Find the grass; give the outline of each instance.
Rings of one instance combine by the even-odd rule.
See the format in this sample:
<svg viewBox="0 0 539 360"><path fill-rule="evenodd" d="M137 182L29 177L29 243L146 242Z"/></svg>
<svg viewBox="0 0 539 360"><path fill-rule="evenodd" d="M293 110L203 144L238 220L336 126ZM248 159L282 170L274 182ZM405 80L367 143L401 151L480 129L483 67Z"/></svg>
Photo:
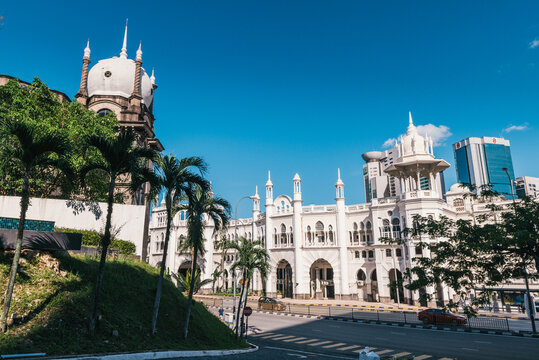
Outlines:
<svg viewBox="0 0 539 360"><path fill-rule="evenodd" d="M235 338L231 330L201 304L195 301L192 311L188 341L183 340L183 329L187 300L169 279L164 282L158 322L158 334L150 336L150 329L153 304L158 276L158 270L144 263L128 260L111 260L106 264L100 309L101 318L93 338L87 332L93 297L93 291L97 274L98 262L96 258L77 256L62 256L55 258L47 254L22 257L10 313L17 313L18 318L5 334L0 334L0 354L44 352L50 355L58 355L158 350L227 349L249 347L246 343ZM0 293L5 294L13 254L0 252ZM114 336L115 330L119 336Z"/></svg>

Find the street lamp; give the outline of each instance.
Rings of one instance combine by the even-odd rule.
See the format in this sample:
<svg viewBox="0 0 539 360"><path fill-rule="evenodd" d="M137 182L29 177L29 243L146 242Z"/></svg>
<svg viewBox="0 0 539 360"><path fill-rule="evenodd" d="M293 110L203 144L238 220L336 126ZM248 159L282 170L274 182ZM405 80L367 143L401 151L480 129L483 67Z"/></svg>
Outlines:
<svg viewBox="0 0 539 360"><path fill-rule="evenodd" d="M530 315L530 319L532 324L532 330L535 335L536 329L535 319L531 307L535 305L532 300L530 293L528 278L527 274L526 263L525 258L523 258L523 269L525 281L527 302L529 308L528 310ZM502 170L506 173L508 178L512 196L513 206L516 215L516 203L513 188L513 182L507 168L503 167Z"/></svg>
<svg viewBox="0 0 539 360"><path fill-rule="evenodd" d="M233 323L235 323L236 317L236 271L232 271L233 281ZM240 198L236 204L235 208L234 225L234 241L237 241L237 221L238 223L237 214L237 209L241 201L248 198L252 200L253 196L245 196L241 198ZM233 254L235 260L236 253Z"/></svg>

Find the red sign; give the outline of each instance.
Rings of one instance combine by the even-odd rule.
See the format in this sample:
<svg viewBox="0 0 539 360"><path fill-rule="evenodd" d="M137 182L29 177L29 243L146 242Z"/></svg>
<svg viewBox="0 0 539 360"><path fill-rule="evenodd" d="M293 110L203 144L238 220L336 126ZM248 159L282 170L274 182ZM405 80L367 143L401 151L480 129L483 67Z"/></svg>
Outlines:
<svg viewBox="0 0 539 360"><path fill-rule="evenodd" d="M496 138L493 138L492 140L495 145L496 142Z"/></svg>
<svg viewBox="0 0 539 360"><path fill-rule="evenodd" d="M252 313L253 311L251 307L245 307L244 310L244 312L243 312L245 316L249 317Z"/></svg>

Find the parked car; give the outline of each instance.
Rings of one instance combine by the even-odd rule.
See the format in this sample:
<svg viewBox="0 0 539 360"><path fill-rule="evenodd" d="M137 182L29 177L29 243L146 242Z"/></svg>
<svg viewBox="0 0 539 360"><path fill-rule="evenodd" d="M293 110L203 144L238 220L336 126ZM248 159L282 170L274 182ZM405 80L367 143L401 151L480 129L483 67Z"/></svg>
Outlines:
<svg viewBox="0 0 539 360"><path fill-rule="evenodd" d="M260 297L258 301L258 309L281 311L287 310L286 309L286 305L281 301L273 298L267 297Z"/></svg>
<svg viewBox="0 0 539 360"><path fill-rule="evenodd" d="M437 324L465 325L467 323L467 319L465 317L457 315L445 310L437 309L428 309L422 311L418 313L418 320L419 320L426 324L430 323Z"/></svg>

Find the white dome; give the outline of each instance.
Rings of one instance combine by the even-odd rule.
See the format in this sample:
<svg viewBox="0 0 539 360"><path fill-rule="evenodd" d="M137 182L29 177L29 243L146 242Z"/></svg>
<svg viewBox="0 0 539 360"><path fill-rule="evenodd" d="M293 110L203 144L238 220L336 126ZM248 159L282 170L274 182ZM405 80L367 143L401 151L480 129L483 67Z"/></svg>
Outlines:
<svg viewBox="0 0 539 360"><path fill-rule="evenodd" d="M116 95L128 98L132 95L134 87L135 73L136 66L135 61L125 58L117 57L101 60L90 69L88 76L88 96L99 95ZM152 88L152 83L150 78L142 67L141 72L141 93L144 103L148 108L151 104L153 99Z"/></svg>
<svg viewBox="0 0 539 360"><path fill-rule="evenodd" d="M467 187L463 187L463 184L459 183L454 183L450 188L448 193L452 193L459 194L466 193L470 192L468 188Z"/></svg>

